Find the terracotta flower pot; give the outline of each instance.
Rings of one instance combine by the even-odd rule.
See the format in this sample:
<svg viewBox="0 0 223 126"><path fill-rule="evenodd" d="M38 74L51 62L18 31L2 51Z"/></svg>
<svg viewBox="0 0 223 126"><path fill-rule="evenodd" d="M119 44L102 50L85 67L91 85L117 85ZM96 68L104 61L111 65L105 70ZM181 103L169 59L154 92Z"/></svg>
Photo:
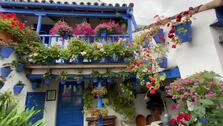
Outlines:
<svg viewBox="0 0 223 126"><path fill-rule="evenodd" d="M16 41L15 37L14 37L8 33L3 31L0 31L0 43L2 43L4 45L11 45L16 43Z"/></svg>

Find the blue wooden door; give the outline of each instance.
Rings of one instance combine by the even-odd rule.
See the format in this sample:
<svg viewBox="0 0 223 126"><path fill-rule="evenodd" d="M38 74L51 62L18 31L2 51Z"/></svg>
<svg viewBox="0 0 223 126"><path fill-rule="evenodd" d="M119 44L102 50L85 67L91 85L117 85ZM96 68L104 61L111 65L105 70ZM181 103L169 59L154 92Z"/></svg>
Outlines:
<svg viewBox="0 0 223 126"><path fill-rule="evenodd" d="M29 92L27 93L26 102L26 108L29 109L34 108L35 110L39 110L40 112L36 114L36 115L32 117L30 121L33 123L34 123L43 118L44 113L45 97L45 92Z"/></svg>
<svg viewBox="0 0 223 126"><path fill-rule="evenodd" d="M69 82L71 83L67 83L64 85L60 85L59 95L58 97L57 116L57 126L83 126L83 115L82 111L83 107L83 101L82 97L83 93L83 87L84 86L75 84L75 82Z"/></svg>

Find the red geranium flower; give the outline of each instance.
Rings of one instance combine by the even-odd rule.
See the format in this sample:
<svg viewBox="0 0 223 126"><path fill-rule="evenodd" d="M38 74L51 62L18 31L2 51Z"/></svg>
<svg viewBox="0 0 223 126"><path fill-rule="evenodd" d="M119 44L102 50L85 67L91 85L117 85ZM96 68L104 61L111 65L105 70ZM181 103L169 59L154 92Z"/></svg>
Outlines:
<svg viewBox="0 0 223 126"><path fill-rule="evenodd" d="M152 95L156 93L156 89L155 91L154 89L150 91L150 95L151 93Z"/></svg>
<svg viewBox="0 0 223 126"><path fill-rule="evenodd" d="M186 121L190 121L191 117L188 113L186 113L184 114L184 118Z"/></svg>
<svg viewBox="0 0 223 126"><path fill-rule="evenodd" d="M178 113L177 120L177 121L181 121L184 117L184 114L180 113L179 115Z"/></svg>
<svg viewBox="0 0 223 126"><path fill-rule="evenodd" d="M20 29L24 30L25 28L24 24L20 22L19 23L18 25Z"/></svg>
<svg viewBox="0 0 223 126"><path fill-rule="evenodd" d="M161 36L158 38L162 41L165 41L165 38L162 36Z"/></svg>
<svg viewBox="0 0 223 126"><path fill-rule="evenodd" d="M152 88L152 84L150 83L149 83L146 85L147 89L151 89Z"/></svg>
<svg viewBox="0 0 223 126"><path fill-rule="evenodd" d="M173 126L174 125L178 124L178 121L175 119L171 119L170 122Z"/></svg>
<svg viewBox="0 0 223 126"><path fill-rule="evenodd" d="M172 45L172 48L176 48L176 45Z"/></svg>

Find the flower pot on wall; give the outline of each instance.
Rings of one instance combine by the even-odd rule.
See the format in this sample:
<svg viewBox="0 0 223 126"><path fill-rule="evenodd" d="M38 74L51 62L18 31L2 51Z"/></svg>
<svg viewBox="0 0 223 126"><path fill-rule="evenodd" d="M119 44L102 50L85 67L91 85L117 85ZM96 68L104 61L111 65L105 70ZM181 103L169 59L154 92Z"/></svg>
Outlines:
<svg viewBox="0 0 223 126"><path fill-rule="evenodd" d="M163 29L159 29L157 33L158 34L153 35L153 38L157 44L158 43L165 42L164 36L164 32Z"/></svg>
<svg viewBox="0 0 223 126"><path fill-rule="evenodd" d="M1 76L4 77L8 77L8 76L11 72L12 71L10 67L8 66L6 67L1 68Z"/></svg>
<svg viewBox="0 0 223 126"><path fill-rule="evenodd" d="M52 79L45 78L44 81L44 83L48 85L51 84L52 80Z"/></svg>
<svg viewBox="0 0 223 126"><path fill-rule="evenodd" d="M158 59L159 60L159 64L160 68L167 68L167 65L168 59L165 57Z"/></svg>
<svg viewBox="0 0 223 126"><path fill-rule="evenodd" d="M0 52L1 57L4 58L9 58L9 57L12 53L14 50L13 48L7 47L1 47Z"/></svg>
<svg viewBox="0 0 223 126"><path fill-rule="evenodd" d="M35 81L33 82L32 83L32 89L36 89L40 87L40 82Z"/></svg>
<svg viewBox="0 0 223 126"><path fill-rule="evenodd" d="M23 88L24 88L24 84L16 84L13 88L14 95L15 94L20 94Z"/></svg>
<svg viewBox="0 0 223 126"><path fill-rule="evenodd" d="M83 56L78 56L77 59L77 63L79 64L83 64L84 58Z"/></svg>
<svg viewBox="0 0 223 126"><path fill-rule="evenodd" d="M182 43L191 41L192 39L192 29L191 22L187 22L185 23L177 24L175 27L176 30L175 31L176 36L179 38Z"/></svg>
<svg viewBox="0 0 223 126"><path fill-rule="evenodd" d="M19 72L23 72L25 68L25 65L20 63L21 64L16 65L16 71Z"/></svg>

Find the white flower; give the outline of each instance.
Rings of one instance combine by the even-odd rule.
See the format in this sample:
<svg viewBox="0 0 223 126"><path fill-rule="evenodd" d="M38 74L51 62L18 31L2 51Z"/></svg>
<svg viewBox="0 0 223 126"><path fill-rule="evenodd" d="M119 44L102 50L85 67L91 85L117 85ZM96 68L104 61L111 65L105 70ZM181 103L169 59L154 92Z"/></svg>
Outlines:
<svg viewBox="0 0 223 126"><path fill-rule="evenodd" d="M31 59L28 59L29 62L33 62L33 59L29 58Z"/></svg>
<svg viewBox="0 0 223 126"><path fill-rule="evenodd" d="M34 53L33 56L38 56L38 53Z"/></svg>
<svg viewBox="0 0 223 126"><path fill-rule="evenodd" d="M97 48L99 49L103 47L103 44L101 43L97 43Z"/></svg>
<svg viewBox="0 0 223 126"><path fill-rule="evenodd" d="M100 51L103 52L104 52L104 48L101 48Z"/></svg>
<svg viewBox="0 0 223 126"><path fill-rule="evenodd" d="M83 56L86 55L86 52L84 51L79 53Z"/></svg>

